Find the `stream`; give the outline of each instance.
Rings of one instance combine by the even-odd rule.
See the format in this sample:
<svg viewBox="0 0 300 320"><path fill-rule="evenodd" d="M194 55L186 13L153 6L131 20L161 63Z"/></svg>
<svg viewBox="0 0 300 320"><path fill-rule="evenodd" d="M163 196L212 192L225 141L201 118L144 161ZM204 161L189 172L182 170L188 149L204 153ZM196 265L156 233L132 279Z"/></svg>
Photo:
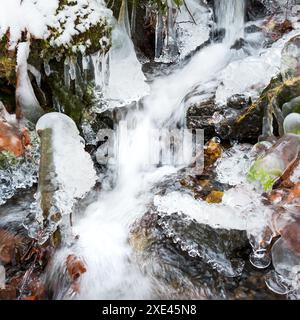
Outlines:
<svg viewBox="0 0 300 320"><path fill-rule="evenodd" d="M287 293L293 298L299 298L300 283L298 270L284 273L292 265L300 266L298 256L278 242L270 249L279 236L275 220L283 210L276 207L277 197L285 200L282 189L278 194L262 187L249 181L249 174L257 158L279 145L277 152L265 160L267 169L278 161L284 174L287 162L299 157L299 135L275 138L272 130L282 136L280 122L276 122L282 115L274 102L268 110L252 116L256 124L242 124L242 128L234 129L235 119L243 120L253 110L248 106L260 104L266 86L273 95L278 73L282 72L282 50L288 41L299 34L300 20L293 17L293 26L276 39L276 32L268 39L264 30L274 28L272 20L266 22L262 16L251 22L247 0L214 0L212 9L196 0L186 0L184 9L178 11L169 0L166 14L155 13L154 33L155 41L154 55L151 61L135 48L132 38L138 21L134 7L129 20L128 2L123 0L118 19L109 17L112 28L112 46L109 52L99 51L76 59L66 58L63 64L63 87L80 93L82 83L93 73L92 113L113 119L111 129L105 126L95 133L88 115L80 126L69 117L58 96L53 98L54 112L44 114L35 124L23 122L31 128L33 145L30 156L15 170L1 171L0 208L0 241L2 229L13 233L17 239L26 238L26 245L36 248L35 253L22 255L24 277L18 279L19 300L28 295L31 279L43 284L46 298L59 300L162 299L283 299ZM28 87L19 86L20 105L38 103L31 82L40 82L41 74L28 61L30 42L18 44L18 75ZM48 77L56 73L44 61L44 72ZM296 215L300 206L293 204L284 208ZM96 0L95 4L108 14L106 3ZM290 181L299 182L299 164ZM12 266L7 273L10 278L18 268L9 260ZM28 110L28 117L37 116L36 111ZM44 266L42 256L52 257ZM58 230L60 235L58 248L55 235ZM39 262L42 269L35 273L35 267ZM201 124L202 130L195 129L194 123ZM75 259L73 266L68 264L69 259ZM151 8L145 11L152 18ZM47 248L50 241L55 250ZM284 270L278 275L274 270Z"/></svg>

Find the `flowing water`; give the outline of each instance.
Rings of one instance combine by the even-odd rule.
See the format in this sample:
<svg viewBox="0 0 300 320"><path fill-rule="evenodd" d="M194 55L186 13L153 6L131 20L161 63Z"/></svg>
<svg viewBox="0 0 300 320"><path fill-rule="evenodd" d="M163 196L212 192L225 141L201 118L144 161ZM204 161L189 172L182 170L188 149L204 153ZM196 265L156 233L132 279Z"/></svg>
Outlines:
<svg viewBox="0 0 300 320"><path fill-rule="evenodd" d="M177 125L184 122L183 98L194 85L208 82L227 66L235 54L229 49L233 42L242 36L244 20L244 1L236 0L217 1L217 14L219 26L226 29L226 36L222 44L212 44L199 52L182 68L177 70L167 77L156 78L150 86L150 93L142 102L142 107L127 114L126 118L119 124L117 135L116 162L114 166L117 179L113 190L102 191L97 201L90 205L82 215L74 221L73 233L80 236L75 245L61 249L57 254L48 275L52 283L59 282L57 278L58 270L63 267L67 256L72 253L83 258L87 267L87 271L82 277L80 284L80 293L73 297L71 292L59 285L55 288L54 293L55 298L112 299L132 299L155 298L151 278L143 274L135 263L132 257L132 250L128 243L129 226L147 210L147 205L153 196L149 191L154 184L162 180L164 176L175 172L180 168L167 161L160 165L149 160L153 151L151 142L149 138L157 129L168 128L173 128Z"/></svg>

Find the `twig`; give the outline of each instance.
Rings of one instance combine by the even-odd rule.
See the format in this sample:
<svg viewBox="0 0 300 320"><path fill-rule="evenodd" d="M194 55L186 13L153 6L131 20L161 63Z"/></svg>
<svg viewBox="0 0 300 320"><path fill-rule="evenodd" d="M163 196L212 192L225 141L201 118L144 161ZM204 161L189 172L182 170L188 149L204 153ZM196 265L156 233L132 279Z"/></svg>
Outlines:
<svg viewBox="0 0 300 320"><path fill-rule="evenodd" d="M185 7L193 21L196 26L197 24L194 18L187 5L185 0L183 2Z"/></svg>

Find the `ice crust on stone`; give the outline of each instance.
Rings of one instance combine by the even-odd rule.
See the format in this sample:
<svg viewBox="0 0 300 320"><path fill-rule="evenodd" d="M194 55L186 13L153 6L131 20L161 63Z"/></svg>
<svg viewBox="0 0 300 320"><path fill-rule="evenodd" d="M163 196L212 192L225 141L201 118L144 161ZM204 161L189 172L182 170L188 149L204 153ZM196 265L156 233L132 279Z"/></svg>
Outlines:
<svg viewBox="0 0 300 320"><path fill-rule="evenodd" d="M294 36L299 33L299 25L295 23L296 30L292 31L273 44L270 48L260 50L254 55L232 61L225 69L221 71L218 77L220 84L216 92L216 98L215 100L218 105L225 105L228 98L235 94L242 94L247 97L251 97L252 100L256 100L262 91L269 83L272 78L280 72L281 64L281 52L286 42Z"/></svg>
<svg viewBox="0 0 300 320"><path fill-rule="evenodd" d="M244 185L240 185L225 192L222 203L218 204L209 204L204 201L194 199L191 195L185 194L175 191L164 196L156 195L154 199L154 204L160 213L171 214L175 212L181 212L200 223L207 224L215 228L245 230L250 233L258 234L266 224L269 213L266 207L265 209L258 197L258 194L249 187ZM252 209L252 214L249 213Z"/></svg>
<svg viewBox="0 0 300 320"><path fill-rule="evenodd" d="M55 196L56 196L61 210L63 214L67 214L71 212L75 199L81 199L94 185L97 178L90 155L84 150L84 145L83 138L80 137L79 132L73 120L64 114L53 112L54 113L49 113L40 118L36 126L36 130L52 129L52 137L53 159L55 170L55 178L57 181L59 188Z"/></svg>

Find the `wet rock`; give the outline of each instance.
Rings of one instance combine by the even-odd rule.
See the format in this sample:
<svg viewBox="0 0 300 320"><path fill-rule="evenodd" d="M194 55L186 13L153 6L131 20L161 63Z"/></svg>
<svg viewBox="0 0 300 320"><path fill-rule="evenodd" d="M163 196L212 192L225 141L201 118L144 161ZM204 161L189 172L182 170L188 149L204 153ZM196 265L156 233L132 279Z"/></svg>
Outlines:
<svg viewBox="0 0 300 320"><path fill-rule="evenodd" d="M242 49L246 44L246 42L243 38L239 38L241 39L236 40L234 44L231 47L231 49L238 50Z"/></svg>
<svg viewBox="0 0 300 320"><path fill-rule="evenodd" d="M273 18L270 18L263 26L263 33L264 33L267 40L265 46L269 46L273 43L278 40L285 34L293 30L293 25L291 21L287 19L283 20L277 20Z"/></svg>
<svg viewBox="0 0 300 320"><path fill-rule="evenodd" d="M5 264L9 264L15 262L19 258L21 253L24 248L24 240L23 238L8 231L1 229L0 230L0 262L4 263Z"/></svg>
<svg viewBox="0 0 300 320"><path fill-rule="evenodd" d="M5 289L0 289L0 300L15 300L17 297L17 292L15 287L13 286L7 285Z"/></svg>
<svg viewBox="0 0 300 320"><path fill-rule="evenodd" d="M281 110L283 104L300 95L300 76L287 81L282 81L281 75L273 78L270 83L262 92L258 100L250 103L248 107L244 109L234 121L231 127L233 137L238 137L245 134L249 127L249 136L252 138L256 138L261 134L260 139L265 139L269 136L274 135L283 134L283 118ZM252 119L253 123L251 124Z"/></svg>
<svg viewBox="0 0 300 320"><path fill-rule="evenodd" d="M249 21L260 19L267 15L268 11L266 7L261 1L257 0L250 0L246 1L246 19Z"/></svg>
<svg viewBox="0 0 300 320"><path fill-rule="evenodd" d="M300 36L298 35L289 40L285 45L282 51L281 66L281 73L284 80L288 80L300 76Z"/></svg>
<svg viewBox="0 0 300 320"><path fill-rule="evenodd" d="M213 42L222 42L225 36L226 32L226 31L223 27L222 29L218 28L219 29L213 29L210 34L210 38L211 38Z"/></svg>
<svg viewBox="0 0 300 320"><path fill-rule="evenodd" d="M275 297L266 290L260 273L253 271L245 261L249 253L249 246L245 231L215 229L188 219L183 215L176 213L163 217L159 216L154 210L144 215L142 219L136 222L131 231L130 242L136 252L137 258L144 271L159 280L161 284L158 288L160 297L165 298L175 297L182 299L254 299ZM240 276L230 276L226 273L228 266L238 266L244 266ZM193 256L193 249L189 250L189 246L199 251L202 256ZM165 230L165 225L172 226L174 230L169 233ZM191 242L182 243L179 238L189 239Z"/></svg>
<svg viewBox="0 0 300 320"><path fill-rule="evenodd" d="M296 113L300 113L300 96L299 96L295 98L284 104L283 104L282 108L283 116L285 117L289 114L294 112Z"/></svg>
<svg viewBox="0 0 300 320"><path fill-rule="evenodd" d="M244 33L254 33L261 32L262 30L262 28L255 25L250 25L246 27L245 27L244 31L246 32Z"/></svg>

